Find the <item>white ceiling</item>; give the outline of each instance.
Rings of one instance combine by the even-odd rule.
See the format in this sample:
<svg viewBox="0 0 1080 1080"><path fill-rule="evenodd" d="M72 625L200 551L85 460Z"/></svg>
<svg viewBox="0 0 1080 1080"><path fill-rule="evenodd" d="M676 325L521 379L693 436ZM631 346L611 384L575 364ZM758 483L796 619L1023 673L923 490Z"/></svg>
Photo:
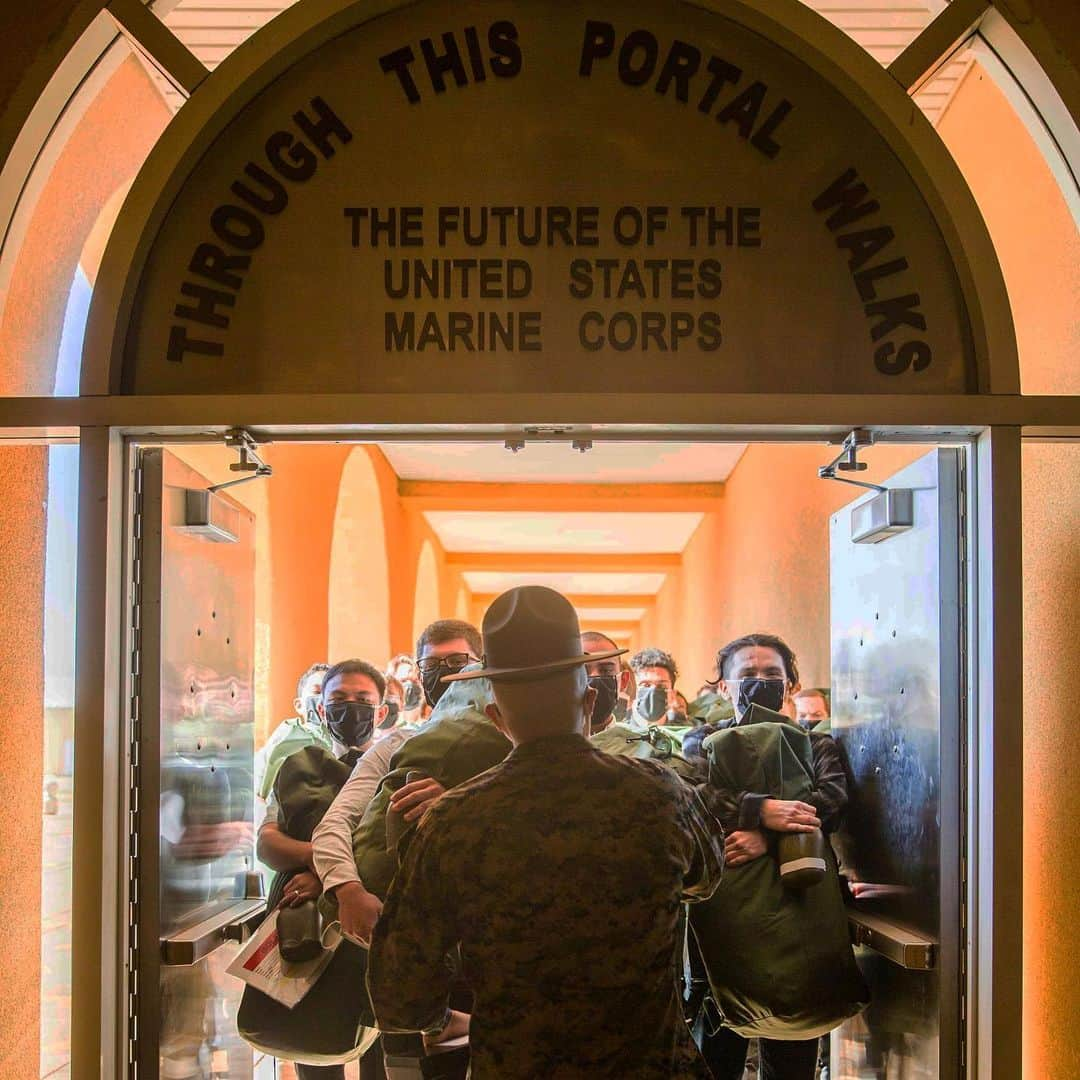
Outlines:
<svg viewBox="0 0 1080 1080"><path fill-rule="evenodd" d="M254 31L291 5L294 0L179 0L157 0L154 9L171 29L208 68L213 69ZM944 0L802 0L810 7L848 34L884 66L890 63L945 5ZM969 56L957 56L945 67L939 77L916 96L915 100L932 122L937 123L971 61ZM176 112L184 100L154 69L147 65L166 102Z"/></svg>
<svg viewBox="0 0 1080 1080"><path fill-rule="evenodd" d="M444 548L449 552L614 554L633 553L680 553L704 516L700 513L588 512L549 512L425 511L424 516L437 535Z"/></svg>
<svg viewBox="0 0 1080 1080"><path fill-rule="evenodd" d="M399 477L408 480L517 483L647 483L724 482L745 450L745 444L643 443L598 443L587 453L576 452L569 443L530 443L516 454L497 443L429 443L382 443L380 448Z"/></svg>
<svg viewBox="0 0 1080 1080"><path fill-rule="evenodd" d="M646 608L614 608L586 607L578 606L576 610L583 629L588 629L587 623L599 624L610 622L636 622L643 618L646 612Z"/></svg>
<svg viewBox="0 0 1080 1080"><path fill-rule="evenodd" d="M463 575L467 586L474 595L497 595L517 585L543 585L567 595L652 595L659 591L665 580L665 575L660 573L608 573L594 572L572 573L539 572L535 573L519 573L488 571L466 571Z"/></svg>

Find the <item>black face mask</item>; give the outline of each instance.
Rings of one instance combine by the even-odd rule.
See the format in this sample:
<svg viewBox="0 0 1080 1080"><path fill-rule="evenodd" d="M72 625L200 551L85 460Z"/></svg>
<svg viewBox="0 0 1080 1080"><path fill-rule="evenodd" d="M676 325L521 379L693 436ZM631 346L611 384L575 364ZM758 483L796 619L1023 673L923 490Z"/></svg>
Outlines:
<svg viewBox="0 0 1080 1080"><path fill-rule="evenodd" d="M422 675L424 695L429 705L434 708L448 689L450 685L441 681L446 675L454 674L461 670L463 666L447 666L441 665L433 671L427 672Z"/></svg>
<svg viewBox="0 0 1080 1080"><path fill-rule="evenodd" d="M635 712L639 718L647 723L656 723L664 717L666 710L668 692L665 688L657 686L643 686L638 689L635 704Z"/></svg>
<svg viewBox="0 0 1080 1080"><path fill-rule="evenodd" d="M423 690L419 683L412 681L408 681L405 685L405 690L404 709L406 712L415 710L421 705Z"/></svg>
<svg viewBox="0 0 1080 1080"><path fill-rule="evenodd" d="M588 677L588 685L596 690L596 696L593 706L590 719L591 729L595 732L605 726L612 714L618 700L617 685L617 677L613 675L597 675Z"/></svg>
<svg viewBox="0 0 1080 1080"><path fill-rule="evenodd" d="M379 725L380 729L390 729L395 725L398 719L400 711L400 706L398 702L394 701L386 701L387 713L386 717L383 722Z"/></svg>
<svg viewBox="0 0 1080 1080"><path fill-rule="evenodd" d="M740 718L747 712L753 703L775 712L779 712L783 704L786 690L786 681L781 678L745 678L740 680L736 705Z"/></svg>
<svg viewBox="0 0 1080 1080"><path fill-rule="evenodd" d="M327 727L331 734L339 743L351 748L357 748L366 744L371 737L374 727L375 706L365 702L346 701L329 703L324 706Z"/></svg>

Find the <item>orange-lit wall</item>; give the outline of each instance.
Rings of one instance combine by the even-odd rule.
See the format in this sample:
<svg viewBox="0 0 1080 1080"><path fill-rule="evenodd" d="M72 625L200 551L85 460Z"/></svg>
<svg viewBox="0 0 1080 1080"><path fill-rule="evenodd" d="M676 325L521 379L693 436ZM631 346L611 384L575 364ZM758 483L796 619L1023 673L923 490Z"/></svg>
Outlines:
<svg viewBox="0 0 1080 1080"><path fill-rule="evenodd" d="M106 200L123 184L131 180L171 116L138 60L130 57L117 70L89 108L62 151L33 212L11 279L0 322L0 394L52 394L64 313L75 270L88 237Z"/></svg>
<svg viewBox="0 0 1080 1080"><path fill-rule="evenodd" d="M835 456L835 448L815 445L750 445L727 481L721 510L707 514L686 548L683 571L670 576L657 601L655 613L643 623L642 641L672 650L682 670L680 686L690 694L707 678L713 678L716 648L735 637L757 631L777 633L791 645L799 659L803 685L829 686L828 515L858 497L858 491L845 484L818 480L817 468ZM871 467L860 479L884 479L926 450L910 446L877 446L863 456Z"/></svg>
<svg viewBox="0 0 1080 1080"><path fill-rule="evenodd" d="M256 514L256 742L260 744L281 719L291 715L297 678L313 662L345 659L330 652L331 609L340 623L350 618L367 621L360 638L383 645L370 648L363 657L381 668L396 651L412 652L415 640L413 618L420 552L429 544L434 568L429 609L434 617L455 617L461 590L472 604L459 572L447 566L442 546L419 512L406 506L397 493L397 478L378 449L364 446L278 444L263 447L263 457L274 469L273 476L231 489L231 494ZM228 469L236 453L222 446L183 444L170 449L214 483L236 478ZM347 535L376 526L377 542L385 547L386 583L374 579L384 571L370 559L372 537L366 536L353 564L347 544L337 552L341 574L330 574L335 527ZM365 455L372 466L373 484L359 489L342 481L350 455ZM388 587L389 606L371 601L373 587Z"/></svg>
<svg viewBox="0 0 1080 1080"><path fill-rule="evenodd" d="M1023 1058L1025 1080L1066 1080L1080 1075L1080 1030L1074 1020L1080 1008L1076 976L1080 947L1076 929L1080 914L1080 889L1068 887L1080 874L1080 833L1072 824L1080 810L1080 797L1060 755L1074 740L1076 710L1071 707L1080 670L1080 623L1076 605L1080 585L1080 446L1026 445L1023 456L1024 590L1024 743L1024 975ZM984 215L1002 265L1017 331L1024 394L1080 394L1080 235L1051 173L1006 98L977 64L968 74L938 128L965 175Z"/></svg>
<svg viewBox="0 0 1080 1080"><path fill-rule="evenodd" d="M1024 394L1080 394L1080 233L1051 171L1004 94L978 63L969 70L937 128L969 183L985 219L1001 263L1015 322L1021 365L1021 387Z"/></svg>
<svg viewBox="0 0 1080 1080"><path fill-rule="evenodd" d="M1027 1080L1071 1080L1080 1075L1080 993L1076 985L1080 967L1080 889L1076 885L1080 867L1080 794L1073 763L1078 739L1077 692L1080 678L1080 444L1028 444L1023 451L1024 628L1024 868L1024 1075Z"/></svg>
<svg viewBox="0 0 1080 1080"><path fill-rule="evenodd" d="M41 909L43 620L47 454L45 448L0 448L0 488L8 501L0 527L0 590L3 596L4 649L0 655L0 670L4 674L6 723L0 736L0 788L5 794L5 816L0 855L0 915L6 930L4 979L0 980L0 1075L7 1080L30 1080L39 1076ZM53 390L60 337L70 289L83 245L107 197L134 173L163 128L168 114L140 65L132 58L116 71L62 151L28 223L26 237L15 264L0 314L0 395L50 394Z"/></svg>
<svg viewBox="0 0 1080 1080"><path fill-rule="evenodd" d="M39 999L41 932L42 767L43 731L43 628L45 515L42 500L47 482L47 451L44 447L0 447L0 490L4 491L5 509L0 518L0 593L3 597L0 621L4 647L0 654L0 679L4 688L4 722L0 726L0 787L4 801L2 840L0 847L0 921L4 928L5 975L0 981L0 1075L7 1080L31 1080L39 1076Z"/></svg>

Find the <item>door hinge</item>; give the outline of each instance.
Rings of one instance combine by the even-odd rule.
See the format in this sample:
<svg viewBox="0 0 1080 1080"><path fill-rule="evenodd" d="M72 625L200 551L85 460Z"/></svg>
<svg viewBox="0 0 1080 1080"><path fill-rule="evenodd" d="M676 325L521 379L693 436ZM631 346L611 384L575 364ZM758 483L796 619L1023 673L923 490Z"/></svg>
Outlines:
<svg viewBox="0 0 1080 1080"><path fill-rule="evenodd" d="M138 1034L139 992L140 852L141 808L140 788L141 778L141 705L142 585L141 575L144 522L143 507L143 468L138 459L134 468L130 564L127 724L127 890L126 1008L127 1012L127 1080L138 1080Z"/></svg>

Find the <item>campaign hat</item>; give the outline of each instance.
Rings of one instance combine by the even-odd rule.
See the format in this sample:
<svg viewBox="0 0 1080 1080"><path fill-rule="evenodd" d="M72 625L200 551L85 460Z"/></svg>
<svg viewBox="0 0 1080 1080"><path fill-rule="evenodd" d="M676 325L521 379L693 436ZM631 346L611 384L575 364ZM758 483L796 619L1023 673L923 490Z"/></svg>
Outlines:
<svg viewBox="0 0 1080 1080"><path fill-rule="evenodd" d="M485 614L482 627L484 654L481 668L446 675L441 681L449 682L488 677L492 681L524 681L578 666L623 655L627 649L614 649L597 653L586 653L582 650L580 625L576 611L567 598L555 590L543 586L527 585L513 588L496 597Z"/></svg>

